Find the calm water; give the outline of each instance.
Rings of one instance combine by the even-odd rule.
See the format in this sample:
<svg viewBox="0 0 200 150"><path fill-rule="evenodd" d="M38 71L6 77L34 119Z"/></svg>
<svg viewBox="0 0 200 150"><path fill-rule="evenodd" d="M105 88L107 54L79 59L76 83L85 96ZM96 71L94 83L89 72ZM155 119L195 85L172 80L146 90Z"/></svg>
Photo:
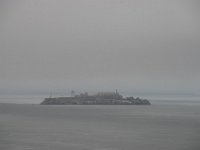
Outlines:
<svg viewBox="0 0 200 150"><path fill-rule="evenodd" d="M0 150L200 150L200 105L187 105L157 104L150 106L50 106L11 104L0 104Z"/></svg>

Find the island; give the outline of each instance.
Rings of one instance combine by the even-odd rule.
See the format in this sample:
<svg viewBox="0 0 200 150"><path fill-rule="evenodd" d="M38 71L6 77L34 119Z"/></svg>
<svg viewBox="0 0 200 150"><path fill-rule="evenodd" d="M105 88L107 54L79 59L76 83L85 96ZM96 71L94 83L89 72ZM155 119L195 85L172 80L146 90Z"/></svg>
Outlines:
<svg viewBox="0 0 200 150"><path fill-rule="evenodd" d="M151 103L146 99L142 99L138 97L136 98L132 97L128 97L124 98L123 96L116 91L117 92L100 92L96 94L92 95L89 95L88 92L82 93L78 95L73 95L69 97L52 97L46 98L39 104L44 105L151 105Z"/></svg>

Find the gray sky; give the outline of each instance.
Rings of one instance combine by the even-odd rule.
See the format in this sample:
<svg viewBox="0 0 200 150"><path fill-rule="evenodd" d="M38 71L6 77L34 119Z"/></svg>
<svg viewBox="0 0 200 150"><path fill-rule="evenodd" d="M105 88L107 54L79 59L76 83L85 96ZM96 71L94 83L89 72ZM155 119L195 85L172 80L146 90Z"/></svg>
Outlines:
<svg viewBox="0 0 200 150"><path fill-rule="evenodd" d="M69 90L73 89L81 91L101 91L118 89L124 92L143 93L173 93L198 94L200 90L200 24L199 0L55 0L20 0L16 1L8 0L2 0L0 3L0 72L0 94L7 93L46 92L52 90L60 89Z"/></svg>

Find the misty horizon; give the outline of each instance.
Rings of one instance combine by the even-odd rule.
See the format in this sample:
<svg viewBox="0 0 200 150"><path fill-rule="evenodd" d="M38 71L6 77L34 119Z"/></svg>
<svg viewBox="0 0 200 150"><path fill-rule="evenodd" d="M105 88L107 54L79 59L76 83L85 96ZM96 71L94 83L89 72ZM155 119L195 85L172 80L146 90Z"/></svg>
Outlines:
<svg viewBox="0 0 200 150"><path fill-rule="evenodd" d="M46 95L52 91L59 93L66 93L71 90L82 92L112 91L116 89L127 95L131 95L136 94L136 96L144 95L155 96L167 95L199 97L200 85L200 71L199 67L200 61L200 35L199 2L195 0L187 1L162 1L154 0L134 1L126 0L122 1L118 0L108 0L95 1L87 0L83 1L79 0L59 1L48 0L38 1L29 1L21 0L16 2L6 1L1 1L0 12L0 43L1 47L0 54L0 95L20 95L33 94L38 95L42 94Z"/></svg>

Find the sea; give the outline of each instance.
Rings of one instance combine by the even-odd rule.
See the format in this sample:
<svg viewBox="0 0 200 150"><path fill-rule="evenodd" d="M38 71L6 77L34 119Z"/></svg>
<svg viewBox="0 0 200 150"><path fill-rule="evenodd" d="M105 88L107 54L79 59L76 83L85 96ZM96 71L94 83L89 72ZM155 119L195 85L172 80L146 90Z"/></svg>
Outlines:
<svg viewBox="0 0 200 150"><path fill-rule="evenodd" d="M148 106L122 105L69 105L40 105L36 103L25 104L21 103L16 104L4 102L0 103L0 150L200 150L200 101L166 101L152 100L152 105ZM21 101L26 101L26 98Z"/></svg>

